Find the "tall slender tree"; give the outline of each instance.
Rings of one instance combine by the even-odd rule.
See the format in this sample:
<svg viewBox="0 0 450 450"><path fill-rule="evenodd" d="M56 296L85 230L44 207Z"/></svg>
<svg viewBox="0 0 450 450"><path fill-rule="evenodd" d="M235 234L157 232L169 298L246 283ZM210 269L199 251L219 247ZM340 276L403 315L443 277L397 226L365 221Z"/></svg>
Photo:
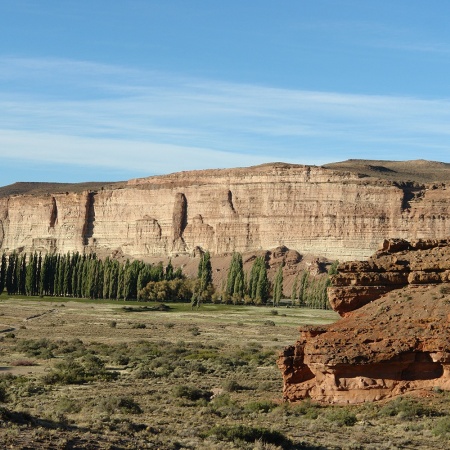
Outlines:
<svg viewBox="0 0 450 450"><path fill-rule="evenodd" d="M273 293L273 302L274 306L279 306L280 301L283 295L283 265L281 265L277 271L274 282Z"/></svg>

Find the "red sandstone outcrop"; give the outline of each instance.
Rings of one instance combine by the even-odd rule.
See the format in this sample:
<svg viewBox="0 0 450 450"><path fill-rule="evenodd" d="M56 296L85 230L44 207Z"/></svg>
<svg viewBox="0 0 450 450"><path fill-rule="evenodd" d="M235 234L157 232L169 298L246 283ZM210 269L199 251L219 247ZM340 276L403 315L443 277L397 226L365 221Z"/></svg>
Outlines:
<svg viewBox="0 0 450 450"><path fill-rule="evenodd" d="M238 251L243 253L285 246L302 254L315 254L342 261L369 257L384 237L423 238L438 239L450 236L450 199L445 184L426 185L381 179L320 167L275 163L248 168L184 172L135 180L82 192L78 190L62 192L11 195L0 199L0 250L47 251L94 251L100 254L116 252L137 258L193 253L196 246L217 255Z"/></svg>
<svg viewBox="0 0 450 450"><path fill-rule="evenodd" d="M339 266L340 273L333 279L339 286L330 288L334 297L333 307L346 316L330 326L303 328L296 344L285 349L278 361L284 380L284 400L295 401L307 398L330 403L359 403L393 397L408 392L429 391L433 388L450 389L450 248L450 240L398 241L385 241L383 248L368 261L345 263ZM338 297L341 292L345 301L340 302Z"/></svg>

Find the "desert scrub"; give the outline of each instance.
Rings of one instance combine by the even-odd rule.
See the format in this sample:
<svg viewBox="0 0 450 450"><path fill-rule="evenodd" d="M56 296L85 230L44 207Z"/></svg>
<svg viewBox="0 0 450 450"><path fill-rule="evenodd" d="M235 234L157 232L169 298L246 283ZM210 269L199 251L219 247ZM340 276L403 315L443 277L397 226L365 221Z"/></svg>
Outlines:
<svg viewBox="0 0 450 450"><path fill-rule="evenodd" d="M58 399L55 405L55 408L56 412L63 414L74 413L78 413L82 410L82 406L80 401L79 400L67 397L63 397Z"/></svg>
<svg viewBox="0 0 450 450"><path fill-rule="evenodd" d="M140 414L143 412L140 406L132 397L126 396L120 396L116 397L112 395L111 397L103 398L98 402L98 408L103 412L109 414Z"/></svg>
<svg viewBox="0 0 450 450"><path fill-rule="evenodd" d="M208 405L207 412L208 415L213 414L219 417L228 417L234 420L240 419L243 415L243 411L240 405L234 400L231 397L228 393L224 393L214 397Z"/></svg>
<svg viewBox="0 0 450 450"><path fill-rule="evenodd" d="M19 340L16 346L16 351L23 353L29 357L33 357L41 359L50 359L54 357L54 350L58 348L57 344L45 338L37 340Z"/></svg>
<svg viewBox="0 0 450 450"><path fill-rule="evenodd" d="M193 402L203 399L209 401L212 396L212 392L208 390L188 385L179 385L174 388L173 393L174 397L177 398L185 399L189 400Z"/></svg>
<svg viewBox="0 0 450 450"><path fill-rule="evenodd" d="M8 401L17 402L20 398L31 397L45 392L46 390L43 386L30 379L22 375L18 376L10 374L7 374L0 377L0 401L4 402Z"/></svg>
<svg viewBox="0 0 450 450"><path fill-rule="evenodd" d="M223 382L222 387L225 392L235 392L243 389L243 385L242 387L235 379L228 379Z"/></svg>
<svg viewBox="0 0 450 450"><path fill-rule="evenodd" d="M433 416L437 415L437 412L430 408L424 405L419 401L414 399L401 397L390 402L381 408L378 414L383 417L397 417L401 419L408 420L417 417L429 416Z"/></svg>
<svg viewBox="0 0 450 450"><path fill-rule="evenodd" d="M48 374L43 377L42 380L45 384L83 384L92 381L97 381L99 380L108 381L117 379L119 375L118 372L106 370L103 361L94 355L87 355L81 362L70 357L55 364L54 369Z"/></svg>
<svg viewBox="0 0 450 450"><path fill-rule="evenodd" d="M277 405L277 404L271 401L261 400L263 401L256 401L247 403L244 408L247 412L260 413L267 413L271 411L278 406Z"/></svg>
<svg viewBox="0 0 450 450"><path fill-rule="evenodd" d="M447 416L447 417L440 419L436 424L432 430L433 434L442 438L449 439L450 439L450 416Z"/></svg>
<svg viewBox="0 0 450 450"><path fill-rule="evenodd" d="M346 408L341 408L337 407L332 409L326 413L325 417L328 421L332 422L341 427L344 426L352 426L356 424L357 420L356 415L350 411Z"/></svg>
<svg viewBox="0 0 450 450"><path fill-rule="evenodd" d="M225 425L221 426L216 426L203 435L206 437L213 437L220 441L224 441L233 442L237 444L241 442L254 443L257 441L261 441L265 443L279 446L284 449L294 449L295 447L292 441L284 436L282 433L264 428L254 427L242 425Z"/></svg>
<svg viewBox="0 0 450 450"><path fill-rule="evenodd" d="M319 416L321 408L320 406L313 403L309 400L304 400L303 402L296 404L291 404L287 403L283 404L285 414L297 417L301 416L302 417L313 420L317 419Z"/></svg>

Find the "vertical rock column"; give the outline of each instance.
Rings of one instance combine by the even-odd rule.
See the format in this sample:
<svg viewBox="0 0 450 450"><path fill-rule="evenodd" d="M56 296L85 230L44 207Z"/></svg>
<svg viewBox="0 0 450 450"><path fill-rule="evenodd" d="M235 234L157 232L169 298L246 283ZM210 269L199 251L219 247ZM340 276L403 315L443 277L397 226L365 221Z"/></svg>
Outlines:
<svg viewBox="0 0 450 450"><path fill-rule="evenodd" d="M187 210L188 206L186 196L182 193L177 193L175 197L173 213L172 221L173 235L173 252L186 252L186 246L183 237L183 233L187 225Z"/></svg>

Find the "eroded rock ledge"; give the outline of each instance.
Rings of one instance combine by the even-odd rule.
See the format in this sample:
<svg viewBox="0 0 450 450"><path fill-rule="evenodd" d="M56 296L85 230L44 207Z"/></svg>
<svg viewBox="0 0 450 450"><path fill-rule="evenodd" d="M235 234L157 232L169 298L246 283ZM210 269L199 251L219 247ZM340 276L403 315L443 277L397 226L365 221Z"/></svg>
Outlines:
<svg viewBox="0 0 450 450"><path fill-rule="evenodd" d="M296 401L307 398L330 403L359 403L393 397L408 392L422 392L435 388L450 389L450 240L428 240L409 242L401 240L391 240L384 243L382 249L366 262L341 263L331 291L333 308L346 317L331 325L322 327L304 327L296 344L285 349L279 357L278 364L283 373L284 383L283 398L288 401Z"/></svg>

